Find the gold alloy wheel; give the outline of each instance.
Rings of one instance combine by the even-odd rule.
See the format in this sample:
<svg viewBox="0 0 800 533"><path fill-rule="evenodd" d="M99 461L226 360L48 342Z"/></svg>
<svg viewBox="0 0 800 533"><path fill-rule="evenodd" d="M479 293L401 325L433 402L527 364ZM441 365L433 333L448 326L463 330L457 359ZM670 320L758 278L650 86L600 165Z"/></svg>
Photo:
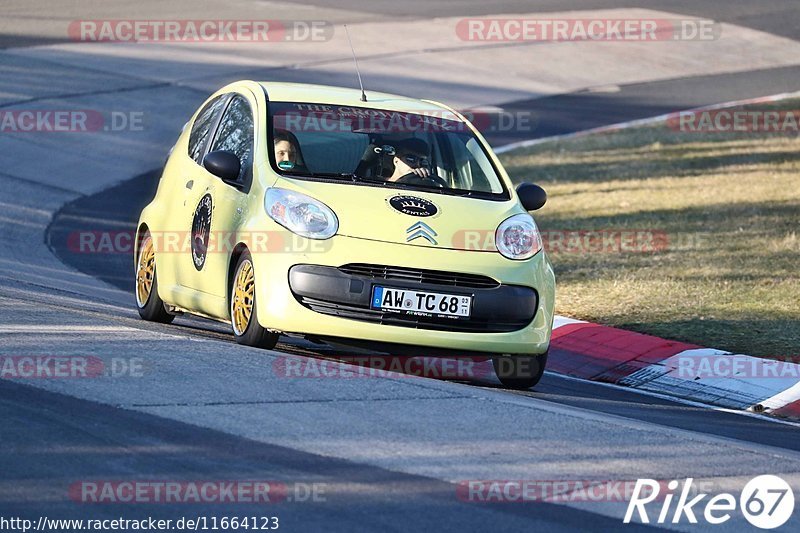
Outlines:
<svg viewBox="0 0 800 533"><path fill-rule="evenodd" d="M155 272L155 256L153 242L152 238L148 235L142 242L140 246L139 258L137 266L136 285L136 291L137 303L140 308L144 308L147 303L151 293L153 285Z"/></svg>
<svg viewBox="0 0 800 533"><path fill-rule="evenodd" d="M235 278L231 308L232 325L236 334L240 336L244 334L248 327L254 308L254 277L253 264L249 259L245 259L240 265Z"/></svg>

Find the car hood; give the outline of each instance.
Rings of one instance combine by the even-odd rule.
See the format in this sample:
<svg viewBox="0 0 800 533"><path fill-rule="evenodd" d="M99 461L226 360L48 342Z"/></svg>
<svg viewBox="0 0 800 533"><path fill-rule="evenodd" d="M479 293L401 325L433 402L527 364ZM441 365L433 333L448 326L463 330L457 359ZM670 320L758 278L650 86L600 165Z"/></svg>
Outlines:
<svg viewBox="0 0 800 533"><path fill-rule="evenodd" d="M477 251L496 251L494 240L495 230L502 221L512 215L526 212L515 199L498 201L394 188L303 180L279 179L274 186L301 192L326 204L336 213L339 221L339 235L362 239L416 246Z"/></svg>

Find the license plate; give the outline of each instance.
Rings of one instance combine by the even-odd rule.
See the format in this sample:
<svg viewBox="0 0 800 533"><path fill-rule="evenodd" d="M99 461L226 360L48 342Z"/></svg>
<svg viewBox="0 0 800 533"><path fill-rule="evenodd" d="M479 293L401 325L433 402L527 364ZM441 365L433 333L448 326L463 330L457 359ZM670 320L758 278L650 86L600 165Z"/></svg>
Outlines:
<svg viewBox="0 0 800 533"><path fill-rule="evenodd" d="M472 296L457 295L378 286L374 286L372 295L371 308L386 311L422 316L440 318L465 319L470 318L472 300Z"/></svg>

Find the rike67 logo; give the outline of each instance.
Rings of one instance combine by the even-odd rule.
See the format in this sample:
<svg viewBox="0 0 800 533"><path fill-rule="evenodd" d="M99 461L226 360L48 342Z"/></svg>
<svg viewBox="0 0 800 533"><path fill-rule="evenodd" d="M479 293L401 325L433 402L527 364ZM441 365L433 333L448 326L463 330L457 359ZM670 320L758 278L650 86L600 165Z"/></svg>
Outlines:
<svg viewBox="0 0 800 533"><path fill-rule="evenodd" d="M697 524L699 515L708 523L714 525L722 524L731 519L731 513L736 510L737 503L745 519L754 526L761 529L773 529L781 526L789 520L794 510L795 500L794 494L789 484L780 477L772 475L761 475L750 480L745 486L738 499L732 494L728 493L717 494L706 500L709 494L698 493L693 486L693 478L686 478L678 495L679 482L675 479L666 484L666 494L660 494L664 484L652 479L638 479L622 522L630 523L636 512L641 523L649 524L651 520L647 506L652 502L657 502L649 511L659 511L654 523L663 524L669 522L676 524L686 522ZM672 503L676 496L678 500L673 510Z"/></svg>

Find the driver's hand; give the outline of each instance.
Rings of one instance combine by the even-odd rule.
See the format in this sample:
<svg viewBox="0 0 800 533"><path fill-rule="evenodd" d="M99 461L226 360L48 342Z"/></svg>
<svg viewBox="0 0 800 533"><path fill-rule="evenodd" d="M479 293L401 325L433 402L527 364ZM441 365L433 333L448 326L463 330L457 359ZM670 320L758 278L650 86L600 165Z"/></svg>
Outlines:
<svg viewBox="0 0 800 533"><path fill-rule="evenodd" d="M424 178L428 177L432 174L431 173L429 169L425 167L417 167L419 168L415 168L411 169L414 174L420 177Z"/></svg>

